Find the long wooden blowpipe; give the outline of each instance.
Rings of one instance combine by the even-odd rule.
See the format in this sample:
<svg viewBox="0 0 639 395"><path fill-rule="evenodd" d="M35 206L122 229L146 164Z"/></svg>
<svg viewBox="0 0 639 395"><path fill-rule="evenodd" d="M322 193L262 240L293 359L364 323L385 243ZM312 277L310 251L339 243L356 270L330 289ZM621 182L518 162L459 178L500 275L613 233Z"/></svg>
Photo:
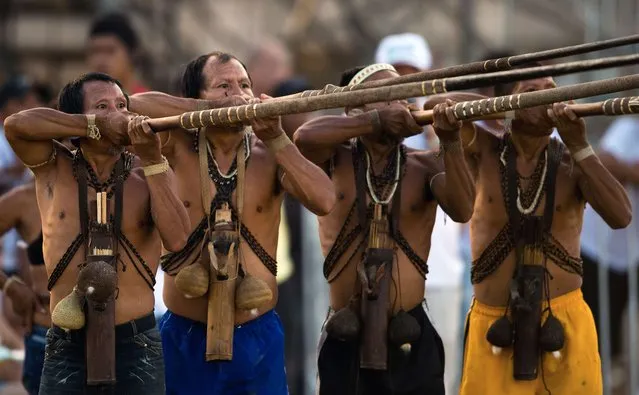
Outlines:
<svg viewBox="0 0 639 395"><path fill-rule="evenodd" d="M269 101L262 103L190 112L175 116L148 120L149 124L155 132L177 128L191 129L209 126L228 126L240 123L246 123L255 118L265 118L320 110L402 99L421 96L426 86L423 82L368 89L359 91L338 93L329 95L282 101ZM458 103L453 106L457 119L464 120L479 116L518 109L531 107L630 90L639 88L639 74L626 76L519 94Z"/></svg>
<svg viewBox="0 0 639 395"><path fill-rule="evenodd" d="M557 76L581 72L631 65L639 63L639 53L630 55L618 56L590 60L570 62L512 70L447 78L422 81L425 86L422 96L452 91L479 88L529 79ZM363 84L340 87L329 84L322 89L306 91L299 94L290 95L276 98L277 101L326 95L337 93L362 90ZM385 82L398 79L392 77L387 79L371 82ZM379 86L388 86L395 85L385 83ZM368 85L366 88L371 89Z"/></svg>
<svg viewBox="0 0 639 395"><path fill-rule="evenodd" d="M578 117L596 116L605 115L610 116L636 114L639 113L639 97L622 97L606 100L602 102L579 104L569 104L568 106ZM419 111L412 111L411 113L416 122L421 125L425 125L432 124L433 120L433 110L421 110ZM471 117L470 120L485 120L504 119L508 116L507 112L498 112L496 113L482 115L475 117ZM468 105L471 107L478 105L479 99L473 104Z"/></svg>
<svg viewBox="0 0 639 395"><path fill-rule="evenodd" d="M507 57L476 62L420 72L383 80L371 81L356 85L354 89L365 89L411 82L454 77L465 75L486 73L509 70L515 67L531 63L570 56L632 44L639 44L639 34L627 36L606 40L529 53ZM307 91L284 97L288 98L305 97L309 96L311 91Z"/></svg>

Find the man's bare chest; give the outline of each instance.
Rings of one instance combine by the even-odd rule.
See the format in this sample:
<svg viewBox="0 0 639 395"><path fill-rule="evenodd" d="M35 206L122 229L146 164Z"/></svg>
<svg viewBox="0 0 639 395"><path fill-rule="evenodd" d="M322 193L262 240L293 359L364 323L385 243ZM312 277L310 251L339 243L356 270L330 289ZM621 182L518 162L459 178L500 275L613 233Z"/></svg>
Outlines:
<svg viewBox="0 0 639 395"><path fill-rule="evenodd" d="M81 226L81 208L86 207L87 221L97 220L99 196L94 188L88 186L86 196L80 196L77 180L70 174L63 173L58 175L55 186L46 185L38 187L38 202L44 217L43 225L56 233L79 233ZM133 236L142 233L146 234L153 230L154 225L151 213L149 190L145 182L138 175L130 174L124 183L123 187L121 215L121 229L125 234ZM116 196L110 187L107 191L106 205L103 209L101 201L100 208L107 216L108 220L112 221L116 214Z"/></svg>
<svg viewBox="0 0 639 395"><path fill-rule="evenodd" d="M214 210L221 202L229 202L234 209L238 209L238 176L234 169L221 169L210 166L208 162L205 168L201 169L198 156L195 152L188 152L176 157L172 166L176 176L178 189L178 195L188 212L193 228L205 217L205 207L209 210ZM281 194L277 187L275 166L254 152L246 163L245 178L243 184L242 216L251 223L253 217L265 220L279 212L281 200Z"/></svg>

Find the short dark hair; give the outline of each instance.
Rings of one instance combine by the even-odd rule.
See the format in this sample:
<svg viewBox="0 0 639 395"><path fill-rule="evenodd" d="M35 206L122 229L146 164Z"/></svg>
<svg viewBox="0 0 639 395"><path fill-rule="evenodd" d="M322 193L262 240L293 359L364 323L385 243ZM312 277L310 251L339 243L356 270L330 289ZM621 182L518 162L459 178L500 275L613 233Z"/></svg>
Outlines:
<svg viewBox="0 0 639 395"><path fill-rule="evenodd" d="M514 82L502 84L498 84L494 86L494 91L495 97L511 95L516 85L519 81ZM533 67L538 67L544 65L541 63L536 61L525 64L512 67L511 69L521 69Z"/></svg>
<svg viewBox="0 0 639 395"><path fill-rule="evenodd" d="M60 92L58 99L58 110L65 113L72 114L84 114L84 94L83 87L85 83L93 81L101 81L116 84L123 92L126 98L128 109L129 103L129 98L118 80L106 74L102 73L92 72L83 75L65 85Z"/></svg>
<svg viewBox="0 0 639 395"><path fill-rule="evenodd" d="M130 53L135 52L138 47L138 37L131 24L130 20L126 15L119 13L111 13L102 16L95 20L92 25L90 30L89 37L93 38L97 36L110 35L116 36L127 48Z"/></svg>
<svg viewBox="0 0 639 395"><path fill-rule="evenodd" d="M231 54L219 51L216 51L197 57L186 65L182 78L181 85L181 93L183 97L196 99L200 97L200 91L204 88L205 82L203 71L204 67L209 59L212 57L216 57L216 61L221 64L225 64L234 59L239 62L247 73L249 80L252 82L250 75L246 66L238 58Z"/></svg>
<svg viewBox="0 0 639 395"><path fill-rule="evenodd" d="M344 71L341 75L339 85L341 87L347 86L356 74L365 68L367 66L358 66Z"/></svg>

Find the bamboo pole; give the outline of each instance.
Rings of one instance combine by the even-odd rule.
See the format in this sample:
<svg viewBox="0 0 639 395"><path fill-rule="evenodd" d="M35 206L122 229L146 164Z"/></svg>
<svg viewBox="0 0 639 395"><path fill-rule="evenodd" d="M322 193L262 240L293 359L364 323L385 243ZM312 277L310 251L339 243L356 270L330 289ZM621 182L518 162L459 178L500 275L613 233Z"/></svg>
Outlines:
<svg viewBox="0 0 639 395"><path fill-rule="evenodd" d="M358 85L358 89L364 89L435 79L454 77L471 74L478 74L509 70L515 67L531 63L587 53L626 45L639 43L639 34L607 40L593 42L553 49L501 58L475 62L438 69L425 71L397 77L390 79L366 82ZM303 92L295 95L285 96L290 98L297 97L306 97Z"/></svg>
<svg viewBox="0 0 639 395"><path fill-rule="evenodd" d="M639 62L639 53L630 55L616 56L597 59L576 61L543 66L539 66L522 69L494 72L481 74L424 80L412 78L410 82L426 81L428 88L425 94L436 94L448 91L469 89L490 86L522 80L558 76L575 73L636 64ZM407 82L394 78L387 78L382 80L372 81L360 84L341 87L329 84L320 90L309 90L296 94L279 97L275 100L286 100L324 95L342 92L355 91L372 88L378 86L388 86ZM395 81L397 84L392 84L388 81Z"/></svg>
<svg viewBox="0 0 639 395"><path fill-rule="evenodd" d="M262 103L190 112L170 117L150 119L149 124L155 132L178 128L191 129L210 126L220 127L249 122L251 119L272 117L291 114L302 113L325 109L364 105L370 103L389 101L421 96L425 89L425 82L375 88L354 92L345 92L322 96L282 101L270 101ZM607 94L639 88L639 74L626 76L532 92L458 103L453 106L457 119L464 120L485 115L582 98Z"/></svg>
<svg viewBox="0 0 639 395"><path fill-rule="evenodd" d="M635 97L624 97L620 98L615 98L600 102L583 104L569 104L568 106L578 117L597 116L603 115L610 116L635 114L639 113L639 98ZM419 125L425 125L432 124L433 120L433 110L423 110L421 111L414 111L410 113ZM507 117L507 112L498 112L482 116L471 117L470 120L486 120L503 119ZM478 105L479 100L469 105L472 108Z"/></svg>

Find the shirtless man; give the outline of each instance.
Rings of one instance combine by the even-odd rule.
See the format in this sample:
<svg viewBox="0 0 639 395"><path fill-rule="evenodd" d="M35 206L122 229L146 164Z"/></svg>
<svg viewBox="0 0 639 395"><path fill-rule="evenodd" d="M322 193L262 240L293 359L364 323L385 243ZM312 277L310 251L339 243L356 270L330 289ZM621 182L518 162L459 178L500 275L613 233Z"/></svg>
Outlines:
<svg viewBox="0 0 639 395"><path fill-rule="evenodd" d="M462 134L469 164L477 181L477 197L470 225L473 263L471 276L475 295L467 320L463 373L460 394L541 394L548 390L553 394L602 395L601 368L593 317L581 294L582 270L580 255L580 235L585 204L590 204L612 228L625 228L631 220L630 202L623 188L600 162L587 141L584 121L580 119L563 103L516 111L510 132L497 136L466 122ZM552 78L542 78L510 84L504 92L515 94L553 88L555 84ZM424 107L429 108L444 100L470 100L484 97L473 94L449 94L431 98ZM549 136L556 127L565 146Z"/></svg>
<svg viewBox="0 0 639 395"><path fill-rule="evenodd" d="M42 250L42 237L40 217L38 210L34 179L27 183L11 190L0 198L0 235L4 234L11 229L17 229L21 239L28 244L26 249L30 264L27 279L22 279L15 275L8 277L0 271L0 286L5 294L10 300L14 310L22 319L26 329L25 346L25 356L22 379L24 386L30 395L37 395L39 388L45 352L45 339L47 330L51 325L49 307L49 293L47 289L47 277Z"/></svg>
<svg viewBox="0 0 639 395"><path fill-rule="evenodd" d="M81 265L86 259L84 239L93 235L95 215L90 208L95 207L94 192L107 192L122 179L122 210L119 214L115 202L120 194L108 195L111 226L115 227L117 218L121 218L121 232L116 231L118 254L118 292L115 302L116 382L115 393L164 394L164 370L161 342L153 314L153 279L159 263L161 244L168 250L178 250L184 246L190 225L187 214L176 193L174 175L160 152L160 142L142 117L133 117L128 111L128 101L118 81L104 74L90 73L66 85L60 93L59 111L41 108L20 112L5 121L7 137L18 156L34 172L38 203L42 224L44 258L49 280L52 311L64 297L71 297ZM85 329L67 331L55 325L47 332L47 346L40 392L46 394L82 393L86 388ZM72 152L55 140L66 138L78 138L79 149ZM89 197L79 196L81 179L86 179ZM122 150L122 146L133 144L138 158ZM86 221L87 232L82 231L81 221Z"/></svg>
<svg viewBox="0 0 639 395"><path fill-rule="evenodd" d="M440 152L411 150L402 144L404 138L421 132L422 128L413 120L404 102L368 104L359 108L346 108L346 116L324 116L302 125L295 134L295 142L306 157L319 164L330 174L338 194L338 203L332 212L319 220L321 245L325 256L324 273L329 283L331 309L321 337L318 361L319 379L319 394L444 394L444 353L442 341L426 315L422 304L425 289L426 263L431 243L431 236L438 203L455 222L466 222L471 218L474 195L474 188L471 175L466 165L460 143L460 126L444 103L436 109L435 130L442 143ZM357 269L365 251L370 217L365 214L375 201L389 201L391 236L395 258L393 264L389 306L383 306L390 316L399 317L405 309L422 331L410 344L410 357L396 344L388 345L387 371L360 368L358 339L343 341L327 331L332 316L337 316L345 306L357 304L360 291ZM345 72L342 77L341 86L399 76L391 65L378 64Z"/></svg>
<svg viewBox="0 0 639 395"><path fill-rule="evenodd" d="M164 299L168 309L160 324L163 342L167 375L167 392L174 394L224 394L231 393L288 394L284 366L284 342L281 322L273 309L277 302L276 269L275 261L282 200L285 190L317 215L326 215L332 208L336 199L332 183L320 168L305 159L287 137L281 127L279 118L252 121L253 133L245 133L244 126L224 128L207 128L196 133L180 129L163 134L163 151L178 176L180 197L190 216L193 232L183 252L166 256L162 266L165 271ZM258 311L236 310L232 361L205 362L205 344L208 300L206 296L189 299L176 287L175 272L197 261L204 237L205 215L202 200L198 153L194 149L208 149L208 156L208 178L204 181L210 184L214 206L211 213L220 208L221 201L227 201L235 210L237 198L235 191L236 178L230 176L236 172L240 147L247 152L242 224L243 228L239 254L245 272L266 282L274 297ZM182 99L154 92L132 96L132 109L139 113L154 117L173 115L198 109L254 102L250 78L243 64L232 55L216 52L199 57L187 65L182 81ZM208 253L202 253L198 260L208 265ZM198 147L201 133L205 133L204 147ZM225 187L224 180L231 180L231 188ZM273 146L278 140L280 149Z"/></svg>

